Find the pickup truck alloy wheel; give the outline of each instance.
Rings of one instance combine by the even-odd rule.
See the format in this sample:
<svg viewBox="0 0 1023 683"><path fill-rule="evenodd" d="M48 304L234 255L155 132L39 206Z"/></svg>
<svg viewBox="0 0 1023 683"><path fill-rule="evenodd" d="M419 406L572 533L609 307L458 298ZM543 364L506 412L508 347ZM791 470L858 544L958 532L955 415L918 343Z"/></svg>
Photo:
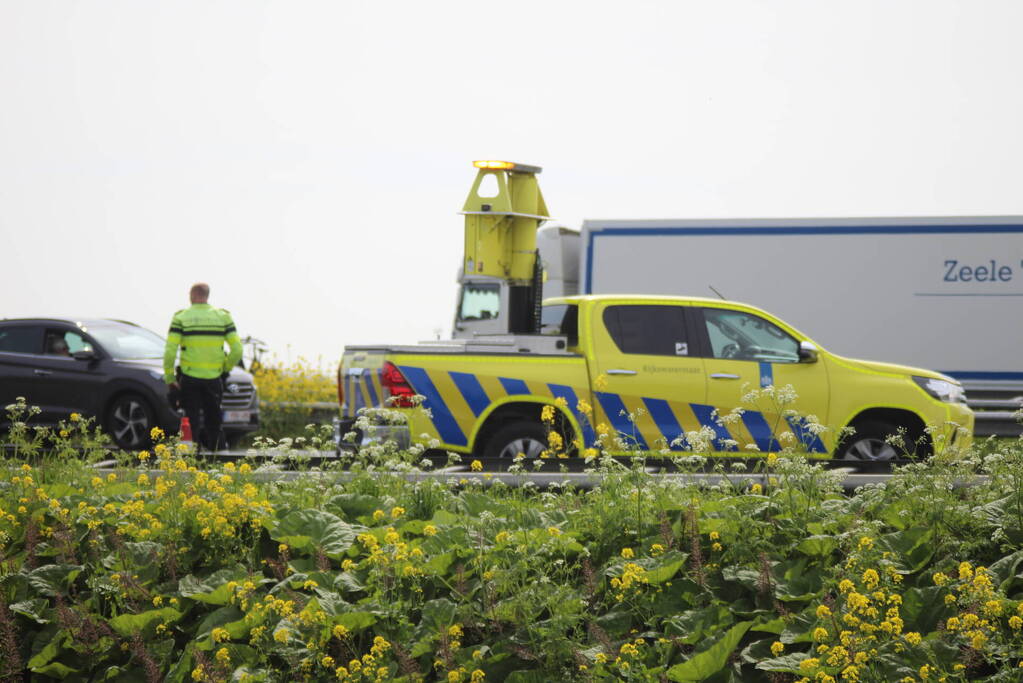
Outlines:
<svg viewBox="0 0 1023 683"><path fill-rule="evenodd" d="M500 428L488 442L485 453L487 457L515 458L520 452L528 458L538 458L542 452L548 448L546 431L542 425L527 421L518 421Z"/></svg>
<svg viewBox="0 0 1023 683"><path fill-rule="evenodd" d="M125 450L132 450L141 448L150 442L150 431L155 422L152 410L147 402L140 396L136 394L125 394L116 398L107 410L106 429L118 447Z"/></svg>
<svg viewBox="0 0 1023 683"><path fill-rule="evenodd" d="M898 433L898 427L885 423L871 422L864 424L857 428L855 433L847 438L839 448L836 457L840 459L866 461L889 461L899 458L899 452L896 447L886 442L887 436Z"/></svg>

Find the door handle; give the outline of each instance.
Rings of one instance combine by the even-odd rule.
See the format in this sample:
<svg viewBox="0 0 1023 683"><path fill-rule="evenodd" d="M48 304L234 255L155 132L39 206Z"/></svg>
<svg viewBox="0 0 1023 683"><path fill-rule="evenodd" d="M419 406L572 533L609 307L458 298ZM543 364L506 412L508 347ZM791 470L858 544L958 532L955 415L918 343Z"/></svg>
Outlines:
<svg viewBox="0 0 1023 683"><path fill-rule="evenodd" d="M610 369L605 371L605 374L610 375L636 375L637 371L633 370L623 369Z"/></svg>
<svg viewBox="0 0 1023 683"><path fill-rule="evenodd" d="M52 371L48 370L38 369L34 369L33 371L35 375L42 376L47 376L52 374Z"/></svg>
<svg viewBox="0 0 1023 683"><path fill-rule="evenodd" d="M740 379L740 375L728 373L715 373L710 375L711 378L716 379Z"/></svg>

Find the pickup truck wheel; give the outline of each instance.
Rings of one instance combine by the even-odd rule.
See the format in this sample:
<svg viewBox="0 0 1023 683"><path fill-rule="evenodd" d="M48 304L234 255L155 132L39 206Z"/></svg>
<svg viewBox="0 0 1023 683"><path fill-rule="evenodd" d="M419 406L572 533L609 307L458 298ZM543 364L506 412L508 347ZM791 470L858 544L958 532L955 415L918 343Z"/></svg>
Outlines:
<svg viewBox="0 0 1023 683"><path fill-rule="evenodd" d="M548 448L546 431L542 425L535 422L525 421L518 421L509 424L497 430L489 440L485 449L484 455L488 457L515 458L520 452L528 458L538 458L541 452Z"/></svg>
<svg viewBox="0 0 1023 683"><path fill-rule="evenodd" d="M899 458L899 452L896 447L886 442L886 437L898 433L898 426L883 422L866 422L857 427L855 433L845 438L835 453L835 459L867 461L889 461Z"/></svg>

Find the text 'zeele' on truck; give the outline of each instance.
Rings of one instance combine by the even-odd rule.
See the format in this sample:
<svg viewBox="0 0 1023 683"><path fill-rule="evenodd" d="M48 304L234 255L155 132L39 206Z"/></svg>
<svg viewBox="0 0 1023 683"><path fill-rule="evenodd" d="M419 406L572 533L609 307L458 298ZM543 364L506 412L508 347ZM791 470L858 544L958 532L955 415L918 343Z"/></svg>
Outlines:
<svg viewBox="0 0 1023 683"><path fill-rule="evenodd" d="M880 460L962 451L972 440L975 419L957 375L994 394L1021 391L1022 373L986 370L985 364L1007 357L1000 346L1017 350L1019 341L986 338L983 350L964 341L960 327L987 323L1000 299L979 296L961 281L948 291L925 279L953 255L966 264L1020 245L1023 220L1008 218L956 218L631 221L586 221L581 232L544 224L549 215L537 182L539 168L506 162L482 161L465 207L465 246L453 340L408 345L346 346L337 377L342 416L334 425L340 447L377 443L388 440L486 457L683 453L696 447L722 454L777 452L787 445L817 457ZM784 320L746 303L690 295L713 288L784 311L787 318L822 329L828 342L856 355L869 350L899 361L927 358L945 372L848 358L829 351ZM404 425L355 418L376 407L391 407L406 417ZM886 260L888 253L902 262L896 270ZM974 304L954 312L948 306L965 302Z"/></svg>

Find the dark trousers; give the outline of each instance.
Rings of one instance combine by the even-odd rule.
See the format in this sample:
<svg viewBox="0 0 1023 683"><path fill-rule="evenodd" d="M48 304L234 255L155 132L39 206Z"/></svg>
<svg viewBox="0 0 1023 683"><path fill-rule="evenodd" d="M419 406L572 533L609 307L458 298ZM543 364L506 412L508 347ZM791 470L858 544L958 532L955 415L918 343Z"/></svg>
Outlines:
<svg viewBox="0 0 1023 683"><path fill-rule="evenodd" d="M209 379L201 379L182 374L180 383L181 387L180 401L192 427L194 440L204 449L211 452L224 448L225 441L221 430L222 422L221 402L223 390L223 384L221 378Z"/></svg>

